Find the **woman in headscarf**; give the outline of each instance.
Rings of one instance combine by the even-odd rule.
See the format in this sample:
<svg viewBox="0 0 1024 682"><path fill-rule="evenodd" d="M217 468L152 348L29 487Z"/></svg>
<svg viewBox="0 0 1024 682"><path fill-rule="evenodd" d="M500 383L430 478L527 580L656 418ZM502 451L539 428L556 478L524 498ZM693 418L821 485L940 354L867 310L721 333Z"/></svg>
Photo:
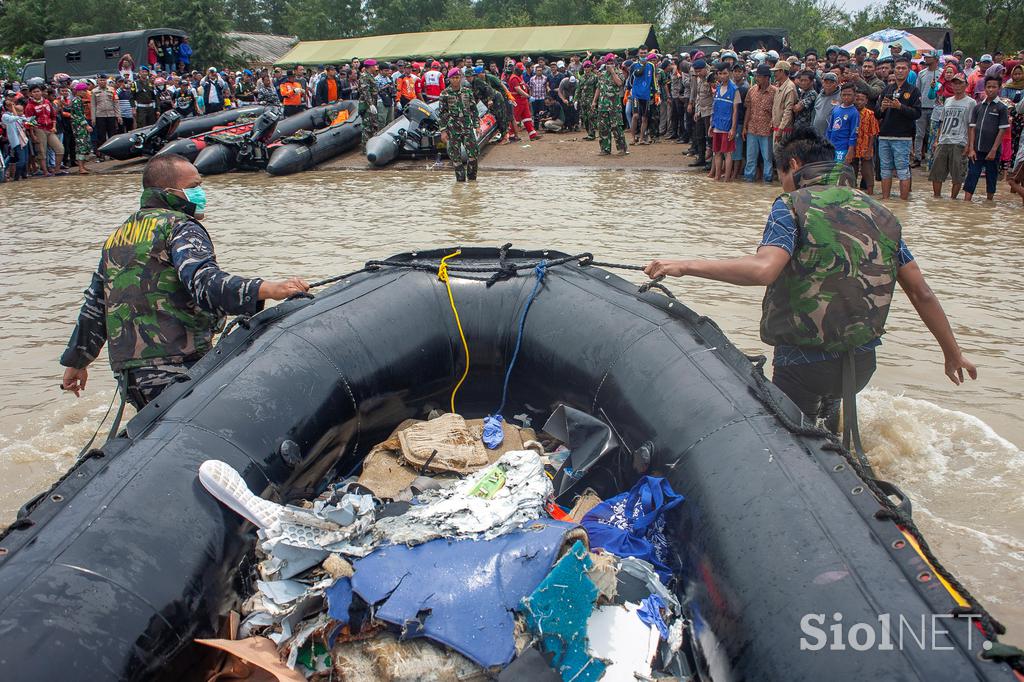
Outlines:
<svg viewBox="0 0 1024 682"><path fill-rule="evenodd" d="M1019 113L1016 105L1024 101L1024 64L1010 61L1009 66L1009 76L1001 92L1001 96L1012 102L1014 106L1010 107L1011 133L1011 154L1016 154L1020 148L1022 132L1024 128L1024 112Z"/></svg>
<svg viewBox="0 0 1024 682"><path fill-rule="evenodd" d="M963 70L965 77L969 78L976 70L975 62L973 58L967 57L964 61L964 65Z"/></svg>
<svg viewBox="0 0 1024 682"><path fill-rule="evenodd" d="M75 141L74 147L76 160L80 174L84 175L90 173L85 167L85 161L91 152L91 142L90 135L92 128L85 115L85 106L81 95L90 88L87 82L78 82L73 87L74 98L72 98L70 107L71 123Z"/></svg>

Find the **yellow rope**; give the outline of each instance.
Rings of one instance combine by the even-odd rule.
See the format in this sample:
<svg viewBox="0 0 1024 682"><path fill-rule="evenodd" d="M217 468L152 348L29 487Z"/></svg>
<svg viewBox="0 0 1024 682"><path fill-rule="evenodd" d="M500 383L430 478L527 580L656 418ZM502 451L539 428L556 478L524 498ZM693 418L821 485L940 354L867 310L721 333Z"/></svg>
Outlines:
<svg viewBox="0 0 1024 682"><path fill-rule="evenodd" d="M470 357L468 345L466 340L453 296L448 274L446 261L461 254L461 250L457 250L441 259L438 272L438 276L439 280L445 283L450 303L455 319L465 354L465 366L463 374L452 390L451 399L451 412L455 414L455 398L456 394L468 375L470 362Z"/></svg>

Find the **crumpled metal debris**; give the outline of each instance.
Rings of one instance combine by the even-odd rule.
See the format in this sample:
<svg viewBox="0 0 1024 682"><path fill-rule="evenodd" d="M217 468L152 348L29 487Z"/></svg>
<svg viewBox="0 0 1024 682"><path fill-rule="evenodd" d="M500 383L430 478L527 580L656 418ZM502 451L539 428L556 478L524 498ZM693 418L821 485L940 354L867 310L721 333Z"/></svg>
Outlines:
<svg viewBox="0 0 1024 682"><path fill-rule="evenodd" d="M382 544L399 544L414 545L438 538L476 538L487 540L503 535L529 521L543 517L544 499L551 494L551 484L535 451L526 450L507 453L492 466L444 488L428 491L419 496L416 504L403 514L379 519L367 528L364 535L330 545L328 549L357 557L365 556ZM505 480L502 484L490 484L498 471Z"/></svg>

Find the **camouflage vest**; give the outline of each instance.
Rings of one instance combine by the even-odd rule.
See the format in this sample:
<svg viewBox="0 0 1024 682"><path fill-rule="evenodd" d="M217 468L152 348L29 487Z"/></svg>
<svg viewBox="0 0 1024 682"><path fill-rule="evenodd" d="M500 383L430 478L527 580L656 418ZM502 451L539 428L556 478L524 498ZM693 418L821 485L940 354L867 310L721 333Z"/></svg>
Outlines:
<svg viewBox="0 0 1024 682"><path fill-rule="evenodd" d="M878 202L853 187L853 173L849 166L827 162L806 165L798 171L799 190L781 196L794 215L798 231L794 253L778 278L765 291L760 332L762 340L772 346L789 345L838 353L858 347L882 336L896 281L901 227L895 216Z"/></svg>
<svg viewBox="0 0 1024 682"><path fill-rule="evenodd" d="M192 217L174 208L176 204L188 204L183 199L150 188L143 193L141 210L135 213L109 236L103 247L100 270L104 275L105 314L109 360L114 371L164 364L178 364L199 359L210 349L214 330L222 320L199 308L181 282L171 261L170 240L174 226Z"/></svg>

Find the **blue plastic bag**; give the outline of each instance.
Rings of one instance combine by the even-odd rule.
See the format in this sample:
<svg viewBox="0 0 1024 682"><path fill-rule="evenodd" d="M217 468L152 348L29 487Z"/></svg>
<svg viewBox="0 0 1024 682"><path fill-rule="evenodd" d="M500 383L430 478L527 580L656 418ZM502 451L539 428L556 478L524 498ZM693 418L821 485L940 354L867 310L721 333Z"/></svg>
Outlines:
<svg viewBox="0 0 1024 682"><path fill-rule="evenodd" d="M664 534L665 513L684 501L684 497L674 492L670 484L663 478L644 476L630 491L601 502L585 515L581 522L589 537L591 548L601 548L621 557L633 556L651 563L663 583L667 583L671 576L671 571L668 567L669 551L668 541Z"/></svg>

